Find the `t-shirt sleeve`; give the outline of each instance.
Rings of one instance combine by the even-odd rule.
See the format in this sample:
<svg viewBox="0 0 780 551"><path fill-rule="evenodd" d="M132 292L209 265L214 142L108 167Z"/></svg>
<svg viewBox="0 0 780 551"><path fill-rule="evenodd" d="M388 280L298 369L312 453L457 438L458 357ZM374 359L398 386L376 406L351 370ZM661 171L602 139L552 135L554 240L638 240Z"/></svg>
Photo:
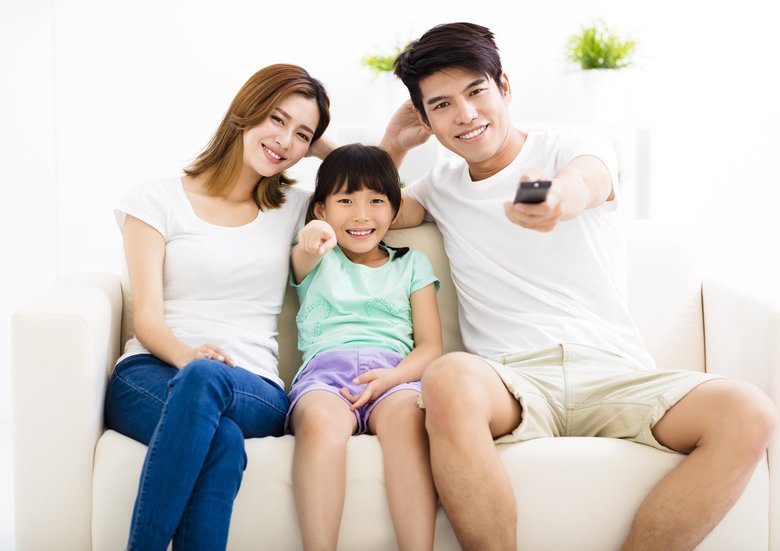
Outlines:
<svg viewBox="0 0 780 551"><path fill-rule="evenodd" d="M122 198L114 210L115 218L122 232L128 214L155 228L167 241L168 237L168 213L170 205L165 197L163 185L159 183L151 183L133 188Z"/></svg>
<svg viewBox="0 0 780 551"><path fill-rule="evenodd" d="M311 196L311 192L302 188L294 186L287 189L287 201L291 202L291 206L293 210L293 216L297 218L294 229L293 238L293 243L297 242L297 238L300 231L306 223L306 216Z"/></svg>
<svg viewBox="0 0 780 551"><path fill-rule="evenodd" d="M413 199L421 205L426 211L430 210L428 208L429 188L431 180L429 172L427 174L418 179L414 182L403 189L403 194Z"/></svg>
<svg viewBox="0 0 780 551"><path fill-rule="evenodd" d="M412 273L410 289L410 295L416 291L421 289L432 283L438 293L440 283L433 271L432 265L425 254L418 250L410 250L409 253L412 266Z"/></svg>

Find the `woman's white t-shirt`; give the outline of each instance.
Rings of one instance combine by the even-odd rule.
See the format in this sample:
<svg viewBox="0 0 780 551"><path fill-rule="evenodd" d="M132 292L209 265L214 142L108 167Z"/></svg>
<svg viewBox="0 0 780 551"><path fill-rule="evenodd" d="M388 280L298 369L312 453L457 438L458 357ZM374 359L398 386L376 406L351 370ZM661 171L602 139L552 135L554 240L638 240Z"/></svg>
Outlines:
<svg viewBox="0 0 780 551"><path fill-rule="evenodd" d="M472 181L467 163L461 158L447 159L404 191L422 205L441 230L459 300L460 325L464 344L468 351L489 358L524 352L562 343L580 344L605 350L635 361L644 368L653 369L654 365L628 309L625 294L624 242L620 216L617 210L618 198L583 212L572 220L559 222L553 231L546 233L523 228L509 221L504 212L504 203L512 201L521 175L527 170L542 170L549 178L576 157L585 155L598 157L609 170L617 193L617 167L612 145L600 136L585 132L548 130L530 133L516 158L503 170L487 179Z"/></svg>
<svg viewBox="0 0 780 551"><path fill-rule="evenodd" d="M186 195L180 177L147 183L131 190L121 201L114 211L121 229L128 214L155 228L165 239L166 245L163 272L163 302L165 323L182 342L193 347L208 343L221 347L232 357L236 365L272 380L283 388L284 384L278 374L277 318L280 313L289 270L290 246L302 225L311 192L294 187L285 187L286 201L282 207L260 211L253 221L239 227L228 227L211 224L198 217ZM149 353L134 336L127 344L121 360L131 355Z"/></svg>

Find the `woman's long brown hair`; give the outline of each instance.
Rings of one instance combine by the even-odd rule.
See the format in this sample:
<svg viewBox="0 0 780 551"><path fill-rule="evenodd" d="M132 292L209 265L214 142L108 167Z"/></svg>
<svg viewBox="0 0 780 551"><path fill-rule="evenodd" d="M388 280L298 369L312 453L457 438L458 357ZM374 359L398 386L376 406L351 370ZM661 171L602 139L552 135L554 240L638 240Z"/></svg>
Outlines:
<svg viewBox="0 0 780 551"><path fill-rule="evenodd" d="M183 172L193 178L207 173L206 188L215 195L227 194L238 180L243 164L243 133L265 121L280 102L292 94L300 94L316 101L319 112L319 121L312 137L312 143L321 137L330 122L329 99L323 85L298 66L286 64L275 64L259 70L246 82L236 95L216 132L207 146ZM260 177L253 192L253 197L260 210L277 208L285 202L284 187L295 182L283 173L269 177Z"/></svg>

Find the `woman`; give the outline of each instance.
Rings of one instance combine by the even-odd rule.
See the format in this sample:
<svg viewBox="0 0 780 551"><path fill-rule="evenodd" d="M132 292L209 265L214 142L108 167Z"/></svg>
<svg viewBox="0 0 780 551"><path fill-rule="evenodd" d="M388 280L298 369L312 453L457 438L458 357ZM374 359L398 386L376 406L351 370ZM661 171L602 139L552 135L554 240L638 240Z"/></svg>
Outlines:
<svg viewBox="0 0 780 551"><path fill-rule="evenodd" d="M134 335L117 364L107 390L106 415L107 426L148 446L131 523L128 549L162 550L173 540L174 549L225 549L231 514L246 463L243 439L282 434L288 403L277 369L277 347L274 335L288 273L290 245L304 219L309 193L295 188L282 172L313 151L329 122L329 101L323 86L299 66L273 65L256 72L239 91L211 142L180 177L151 183L128 192L115 211L123 232L126 261L134 298ZM322 154L329 146L320 143Z"/></svg>

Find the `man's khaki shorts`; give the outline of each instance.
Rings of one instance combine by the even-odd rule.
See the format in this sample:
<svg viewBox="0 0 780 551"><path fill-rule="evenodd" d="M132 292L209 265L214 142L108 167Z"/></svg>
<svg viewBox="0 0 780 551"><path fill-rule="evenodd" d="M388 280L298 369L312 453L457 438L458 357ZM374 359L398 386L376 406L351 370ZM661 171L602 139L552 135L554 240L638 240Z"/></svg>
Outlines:
<svg viewBox="0 0 780 551"><path fill-rule="evenodd" d="M510 392L517 398L522 408L522 421L513 432L497 439L495 443L508 443L553 436L596 436L626 439L652 446L665 451L673 451L657 442L652 433L652 429L665 413L689 392L701 383L721 377L700 372L647 370L631 361L611 353L585 346L564 344L527 353L492 359L482 359L495 369Z"/></svg>

